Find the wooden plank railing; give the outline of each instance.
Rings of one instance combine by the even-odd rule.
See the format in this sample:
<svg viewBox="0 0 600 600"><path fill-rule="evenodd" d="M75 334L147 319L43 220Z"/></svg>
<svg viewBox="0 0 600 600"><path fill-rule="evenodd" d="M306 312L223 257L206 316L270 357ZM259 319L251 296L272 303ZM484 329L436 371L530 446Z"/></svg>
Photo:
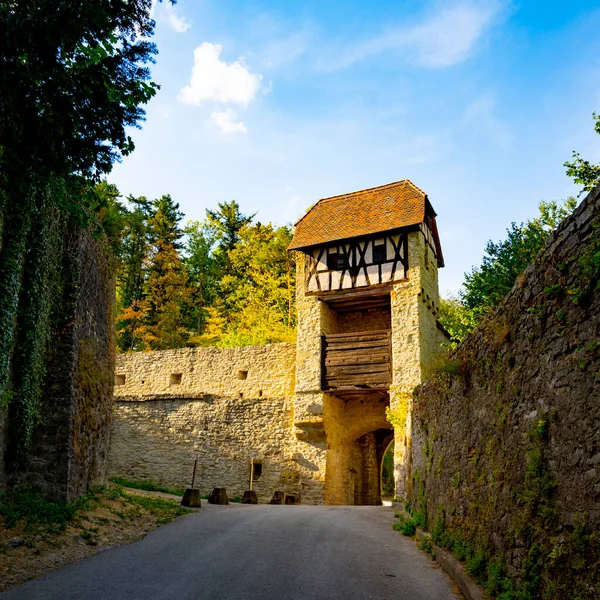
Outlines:
<svg viewBox="0 0 600 600"><path fill-rule="evenodd" d="M369 388L388 389L391 382L391 332L387 330L342 334L332 334L322 336L322 367L323 379L322 386L324 390L352 390Z"/></svg>

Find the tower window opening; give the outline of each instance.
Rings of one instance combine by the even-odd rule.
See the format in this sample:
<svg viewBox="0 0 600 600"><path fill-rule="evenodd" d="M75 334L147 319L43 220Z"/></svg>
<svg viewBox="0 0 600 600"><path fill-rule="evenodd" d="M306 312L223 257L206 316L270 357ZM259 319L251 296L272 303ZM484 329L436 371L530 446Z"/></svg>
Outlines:
<svg viewBox="0 0 600 600"><path fill-rule="evenodd" d="M383 263L387 261L386 245L385 243L377 245L374 245L373 250L373 262L377 264Z"/></svg>
<svg viewBox="0 0 600 600"><path fill-rule="evenodd" d="M342 250L341 252L334 249L328 252L327 259L327 266L329 270L340 270L347 269L349 265L349 257L347 253Z"/></svg>

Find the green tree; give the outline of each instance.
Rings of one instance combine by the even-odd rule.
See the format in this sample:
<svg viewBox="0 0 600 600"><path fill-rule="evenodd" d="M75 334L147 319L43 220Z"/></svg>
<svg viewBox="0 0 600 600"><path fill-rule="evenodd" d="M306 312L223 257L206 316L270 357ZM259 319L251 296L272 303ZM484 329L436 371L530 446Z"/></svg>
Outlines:
<svg viewBox="0 0 600 600"><path fill-rule="evenodd" d="M583 191L590 191L600 184L600 165L595 165L586 160L582 159L578 152L573 151L573 161L565 161L564 165L567 169L567 175L573 178L576 184L583 185ZM593 113L593 118L595 122L594 130L600 135L600 115Z"/></svg>
<svg viewBox="0 0 600 600"><path fill-rule="evenodd" d="M218 345L228 346L273 343L294 340L296 323L295 292L295 264L287 249L293 234L288 227L275 227L258 223L253 226L245 226L239 232L239 242L229 253L230 271L224 274L221 283L221 297L213 306L208 320L207 335L212 341L218 340Z"/></svg>
<svg viewBox="0 0 600 600"><path fill-rule="evenodd" d="M126 209L120 200L121 196L116 185L108 183L105 179L95 186L93 190L96 201L92 208L93 211L96 215L98 225L106 237L110 245L115 258L120 262L123 245L123 237L126 224Z"/></svg>
<svg viewBox="0 0 600 600"><path fill-rule="evenodd" d="M223 271L229 272L231 267L229 254L235 247L240 240L239 233L243 227L250 224L254 218L255 214L251 215L244 215L240 210L239 204L235 200L218 204L218 210L214 211L206 210L208 222L214 230L217 243L217 247L214 253L215 259Z"/></svg>
<svg viewBox="0 0 600 600"><path fill-rule="evenodd" d="M448 298L441 298L440 303L440 312L439 321L450 335L450 341L449 346L453 348L471 331L476 327L478 320L473 309L465 305L461 298L451 296Z"/></svg>
<svg viewBox="0 0 600 600"><path fill-rule="evenodd" d="M132 152L134 145L125 128L138 126L144 115L143 105L155 94L158 86L151 82L147 64L153 61L157 48L147 40L155 30L151 14L152 0L87 0L83 2L68 0L39 0L35 2L18 2L2 0L0 4L0 21L3 25L0 79L0 162L6 177L33 175L40 181L55 176L86 181L93 180L110 170L114 161ZM75 205L79 198L58 198L54 201L64 205Z"/></svg>
<svg viewBox="0 0 600 600"><path fill-rule="evenodd" d="M220 278L217 263L213 255L216 239L215 231L208 221L191 221L186 226L184 230L186 236L184 264L187 272L192 294L191 299L192 305L188 311L188 326L190 330L195 330L196 334L201 334L207 315L207 310L216 300Z"/></svg>
<svg viewBox="0 0 600 600"><path fill-rule="evenodd" d="M140 335L145 348L155 350L182 347L186 345L188 335L185 325L185 313L190 304L190 291L187 275L180 252L181 245L180 240L184 234L179 225L184 215L179 211L179 206L168 194L151 202L153 211L148 221L150 251L145 259L146 267L143 297L138 307L143 315L143 325Z"/></svg>
<svg viewBox="0 0 600 600"><path fill-rule="evenodd" d="M92 190L103 174L109 172L114 162L133 151L133 143L127 132L129 127L138 127L144 116L143 106L153 97L158 86L150 81L149 66L157 49L148 41L155 27L151 15L152 0L87 0L81 3L70 0L37 0L33 2L0 0L0 234L0 400L10 398L10 439L18 440L20 459L26 454L39 414L48 344L52 333L52 319L60 313L57 297L77 298L77 289L63 289L70 284L59 280L61 257L69 250L61 244L68 218L84 226L91 221L114 225L110 189L105 197Z"/></svg>
<svg viewBox="0 0 600 600"><path fill-rule="evenodd" d="M185 324L185 308L190 304L190 291L186 272L180 255L173 245L159 240L156 244L149 268L145 288L145 295L139 306L139 310L142 314L143 322L138 331L139 338L143 344L143 349L158 350L186 347L189 335Z"/></svg>
<svg viewBox="0 0 600 600"><path fill-rule="evenodd" d="M184 215L179 209L179 204L173 201L170 195L164 195L152 202L153 213L149 221L151 241L153 243L162 242L163 244L170 245L179 251L182 247L180 241L184 234L180 226L180 223Z"/></svg>
<svg viewBox="0 0 600 600"><path fill-rule="evenodd" d="M460 294L459 298L450 298L442 301L440 321L452 337L452 344L460 341L478 324L486 313L495 308L512 288L517 278L536 257L544 246L549 234L575 209L576 201L573 197L560 204L555 201L539 203L539 215L535 218L519 225L513 222L507 232L507 239L498 242L488 241L481 266L472 269L471 273L465 274L464 290Z"/></svg>
<svg viewBox="0 0 600 600"><path fill-rule="evenodd" d="M555 201L539 203L540 216L519 225L513 222L507 232L508 236L505 240L495 243L490 240L486 245L482 265L465 276L465 291L462 297L464 304L474 311L475 317L478 321L490 308L497 306L513 286L517 278L524 270L527 265L532 262L543 247L549 234L576 206L575 198L570 198L561 206Z"/></svg>
<svg viewBox="0 0 600 600"><path fill-rule="evenodd" d="M149 219L152 213L151 203L144 197L136 197L130 196L126 199L130 207L124 209L124 225L121 246L119 252L119 263L117 273L117 307L118 313L116 325L117 333L117 347L122 351L134 350L141 340L136 333L142 321L142 314L140 308L145 292L145 271L150 249Z"/></svg>

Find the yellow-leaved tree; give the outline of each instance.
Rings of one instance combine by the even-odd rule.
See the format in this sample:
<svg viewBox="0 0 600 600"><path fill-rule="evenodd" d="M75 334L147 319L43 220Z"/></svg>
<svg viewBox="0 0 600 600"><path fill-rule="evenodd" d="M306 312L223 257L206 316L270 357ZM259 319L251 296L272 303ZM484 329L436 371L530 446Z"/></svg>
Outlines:
<svg viewBox="0 0 600 600"><path fill-rule="evenodd" d="M198 343L215 343L220 346L254 345L281 342L294 342L296 333L295 283L295 259L286 251L293 235L290 228L258 224L243 226L239 232L239 240L228 253L229 268L220 281L220 294L209 311L205 329Z"/></svg>

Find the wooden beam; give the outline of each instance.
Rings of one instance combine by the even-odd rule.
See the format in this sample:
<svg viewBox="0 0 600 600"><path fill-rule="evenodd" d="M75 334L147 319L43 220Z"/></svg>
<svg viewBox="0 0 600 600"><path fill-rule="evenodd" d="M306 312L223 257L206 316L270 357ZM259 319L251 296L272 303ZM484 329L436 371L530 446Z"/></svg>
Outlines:
<svg viewBox="0 0 600 600"><path fill-rule="evenodd" d="M338 300L346 300L350 298L360 298L389 295L392 289L392 285L389 282L384 284L380 284L376 286L370 286L370 288L366 290L362 290L354 288L343 291L337 290L326 294L321 292L319 299L327 303Z"/></svg>
<svg viewBox="0 0 600 600"><path fill-rule="evenodd" d="M337 334L325 334L324 336L326 339L349 338L387 335L390 331L386 329L387 330L373 330L362 332L339 333Z"/></svg>

